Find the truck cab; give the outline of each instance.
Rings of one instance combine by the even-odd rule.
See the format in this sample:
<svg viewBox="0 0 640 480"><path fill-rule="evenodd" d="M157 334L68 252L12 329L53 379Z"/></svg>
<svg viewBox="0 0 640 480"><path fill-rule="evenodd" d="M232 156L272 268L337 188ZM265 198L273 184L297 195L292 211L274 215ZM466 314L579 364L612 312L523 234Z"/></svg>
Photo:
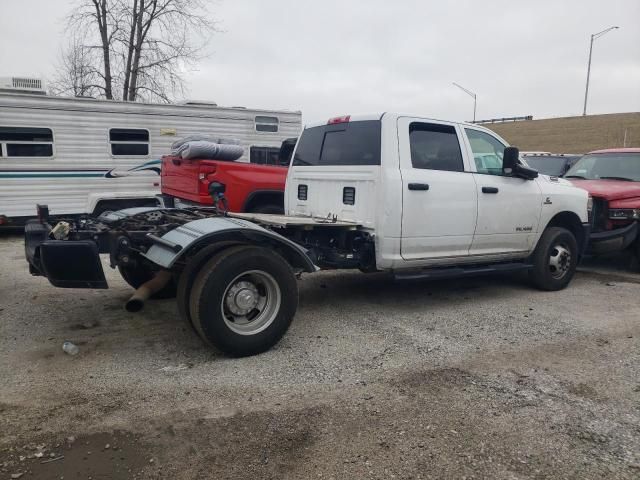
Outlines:
<svg viewBox="0 0 640 480"><path fill-rule="evenodd" d="M564 180L533 173L523 165L516 165L518 171L502 168L507 142L491 131L474 124L450 122L402 114L385 113L373 115L339 117L305 127L298 143L287 176L285 207L287 215L335 218L356 223L375 237L376 269L401 269L415 267L503 262L526 259L532 255L544 231L551 226L561 226L569 230L575 238L581 252L584 248L588 226L587 195Z"/></svg>

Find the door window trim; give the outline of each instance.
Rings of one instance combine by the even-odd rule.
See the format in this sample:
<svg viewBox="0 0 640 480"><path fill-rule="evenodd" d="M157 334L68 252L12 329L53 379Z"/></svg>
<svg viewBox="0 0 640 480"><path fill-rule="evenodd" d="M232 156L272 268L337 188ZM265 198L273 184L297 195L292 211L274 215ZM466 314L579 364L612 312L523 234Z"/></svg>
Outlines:
<svg viewBox="0 0 640 480"><path fill-rule="evenodd" d="M460 123L432 119L428 118L408 116L398 116L396 120L396 126L398 138L399 166L400 170L407 169L414 169L411 159L410 144L409 127L411 123L423 123L450 126L454 127L458 140L463 162L463 171L416 169L426 172L442 172L454 174L475 173L475 166L474 162L470 161L466 135ZM405 141L407 150L406 156L404 150Z"/></svg>
<svg viewBox="0 0 640 480"><path fill-rule="evenodd" d="M488 135L493 138L506 147L510 144L498 135L493 132L478 128L474 126L464 125L460 125L460 128L463 130L465 146L471 167L472 168L471 173L479 175L485 175L493 177L514 178L506 175L496 175L488 173L483 172L479 172L475 163L474 157L473 150L471 146L470 141L465 130L467 129L477 131Z"/></svg>

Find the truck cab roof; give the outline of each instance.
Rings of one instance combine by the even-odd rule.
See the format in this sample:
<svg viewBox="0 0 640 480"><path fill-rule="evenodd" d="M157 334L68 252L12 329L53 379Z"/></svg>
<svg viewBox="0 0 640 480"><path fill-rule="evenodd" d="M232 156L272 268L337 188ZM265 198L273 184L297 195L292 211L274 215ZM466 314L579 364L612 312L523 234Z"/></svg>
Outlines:
<svg viewBox="0 0 640 480"><path fill-rule="evenodd" d="M393 112L378 112L376 113L352 114L347 114L340 116L330 118L325 121L321 121L311 122L305 125L305 128L309 128L336 123L343 123L360 121L381 120L392 120L402 117L420 118L426 121L443 122L468 126L490 131L479 125L461 121L438 119L417 114Z"/></svg>

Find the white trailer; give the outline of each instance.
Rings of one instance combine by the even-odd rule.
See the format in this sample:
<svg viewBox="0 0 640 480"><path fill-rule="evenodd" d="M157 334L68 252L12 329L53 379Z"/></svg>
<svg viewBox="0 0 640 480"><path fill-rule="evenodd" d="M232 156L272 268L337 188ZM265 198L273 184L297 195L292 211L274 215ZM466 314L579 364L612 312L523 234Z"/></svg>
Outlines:
<svg viewBox="0 0 640 480"><path fill-rule="evenodd" d="M186 102L182 104L149 104L81 98L46 96L43 90L19 88L0 88L0 224L18 223L35 214L36 204L47 204L52 215L89 214L131 206L155 204L155 195L160 193L160 157L170 152L170 146L177 138L196 133L210 134L218 137L236 139L246 150L239 162L267 163L274 158L283 140L299 135L301 128L301 111L247 109L243 107L222 107L207 102Z"/></svg>

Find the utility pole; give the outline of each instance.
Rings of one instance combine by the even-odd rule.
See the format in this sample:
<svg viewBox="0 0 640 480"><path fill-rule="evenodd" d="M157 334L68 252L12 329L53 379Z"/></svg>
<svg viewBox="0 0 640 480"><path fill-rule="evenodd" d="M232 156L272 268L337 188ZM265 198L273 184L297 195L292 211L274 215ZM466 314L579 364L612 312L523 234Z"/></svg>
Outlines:
<svg viewBox="0 0 640 480"><path fill-rule="evenodd" d="M583 112L583 116L586 116L589 86L592 55L593 44L595 40L601 37L612 30L620 28L617 26L612 26L600 32L593 34L591 34L590 43L588 62L587 76L585 92Z"/></svg>
<svg viewBox="0 0 640 480"><path fill-rule="evenodd" d="M473 121L475 124L476 118L477 97L475 93L463 87L455 82L452 82L454 86L458 87L459 88L472 97L474 101L473 116Z"/></svg>

